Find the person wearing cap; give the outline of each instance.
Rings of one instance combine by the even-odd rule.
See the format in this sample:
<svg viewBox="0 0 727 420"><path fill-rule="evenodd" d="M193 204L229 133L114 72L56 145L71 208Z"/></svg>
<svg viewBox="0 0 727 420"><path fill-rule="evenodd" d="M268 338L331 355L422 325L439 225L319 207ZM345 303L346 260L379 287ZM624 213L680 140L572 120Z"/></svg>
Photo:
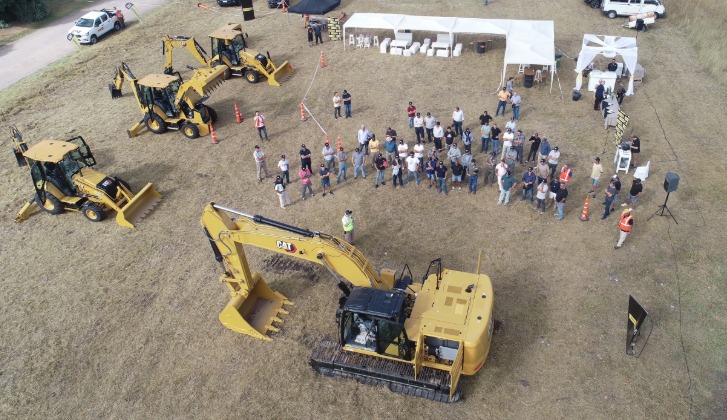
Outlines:
<svg viewBox="0 0 727 420"><path fill-rule="evenodd" d="M495 168L495 173L498 187L501 191L501 180L504 175L508 172L508 167L504 160L504 159L497 164Z"/></svg>
<svg viewBox="0 0 727 420"><path fill-rule="evenodd" d="M458 160L454 160L451 167L452 173L452 191L456 188L460 190L462 189L461 187L463 175L465 174L465 169L463 165Z"/></svg>
<svg viewBox="0 0 727 420"><path fill-rule="evenodd" d="M392 167L392 172L393 188L397 188L397 180L399 186L404 187L403 180L403 163L401 157L397 157L393 159L391 167Z"/></svg>
<svg viewBox="0 0 727 420"><path fill-rule="evenodd" d="M537 189L536 197L538 201L536 207L538 209L540 209L540 215L544 215L546 208L546 202L548 194L549 188L546 180L542 178L539 182Z"/></svg>
<svg viewBox="0 0 727 420"><path fill-rule="evenodd" d="M361 127L358 131L357 136L357 141L358 139L360 149L365 152L368 157L369 154L369 141L371 137L371 133L369 131L365 126L366 125L361 125Z"/></svg>
<svg viewBox="0 0 727 420"><path fill-rule="evenodd" d="M551 147L547 138L543 138L541 144L539 151L538 160L545 159L546 159L549 154L551 150Z"/></svg>
<svg viewBox="0 0 727 420"><path fill-rule="evenodd" d="M631 157L630 167L635 168L638 164L639 157L640 153L640 138L637 136L632 136L630 147Z"/></svg>
<svg viewBox="0 0 727 420"><path fill-rule="evenodd" d="M312 187L312 180L311 182L312 173L308 167L302 167L299 172L299 177L301 181L301 192L303 201L306 201L306 191L308 191L313 198L314 194Z"/></svg>
<svg viewBox="0 0 727 420"><path fill-rule="evenodd" d="M537 176L538 177L537 182L539 184L543 181L547 181L547 179L550 173L550 169L545 160L546 159L541 159L535 168L536 177Z"/></svg>
<svg viewBox="0 0 727 420"><path fill-rule="evenodd" d="M492 128L489 124L489 119L481 126L481 153L488 153L489 145L491 136L491 132Z"/></svg>
<svg viewBox="0 0 727 420"><path fill-rule="evenodd" d="M255 160L257 168L257 175L259 183L263 182L262 181L262 176L263 170L266 178L272 177L268 172L266 164L266 158L265 153L258 145L254 145L254 151L253 156Z"/></svg>
<svg viewBox="0 0 727 420"><path fill-rule="evenodd" d="M442 140L444 136L444 130L439 121L437 121L433 130L434 145L438 151L442 151Z"/></svg>
<svg viewBox="0 0 727 420"><path fill-rule="evenodd" d="M517 158L520 164L523 165L524 151L523 149L524 145L525 137L522 130L517 130L513 143L517 152Z"/></svg>
<svg viewBox="0 0 727 420"><path fill-rule="evenodd" d="M387 161L380 152L377 157L374 159L374 163L376 170L375 188L378 188L380 181L382 185L386 185L385 180L385 170L387 166Z"/></svg>
<svg viewBox="0 0 727 420"><path fill-rule="evenodd" d="M344 240L351 245L354 245L354 222L351 210L346 210L344 215L342 218L342 222L344 233Z"/></svg>
<svg viewBox="0 0 727 420"><path fill-rule="evenodd" d="M449 125L444 132L445 146L448 151L450 149L452 144L453 144L457 134L454 130L453 131Z"/></svg>
<svg viewBox="0 0 727 420"><path fill-rule="evenodd" d="M477 164L476 159L472 159L470 165L466 167L467 174L468 178L468 183L469 193L476 194L477 190L477 186L478 178L480 170Z"/></svg>
<svg viewBox="0 0 727 420"><path fill-rule="evenodd" d="M437 189L439 193L443 192L448 196L446 177L448 169L444 164L444 162L440 160L435 168L435 172L437 183Z"/></svg>
<svg viewBox="0 0 727 420"><path fill-rule="evenodd" d="M430 190L436 182L435 169L437 165L436 156L429 156L425 164L425 173L430 185L428 187Z"/></svg>
<svg viewBox="0 0 727 420"><path fill-rule="evenodd" d="M427 137L427 142L430 143L433 141L433 133L436 122L436 120L434 116L432 116L430 112L427 112L426 116L424 118L424 123L426 131Z"/></svg>
<svg viewBox="0 0 727 420"><path fill-rule="evenodd" d="M511 173L514 173L515 166L517 158L517 151L515 147L516 146L511 145L509 149L505 155L505 161L507 165L508 169Z"/></svg>
<svg viewBox="0 0 727 420"><path fill-rule="evenodd" d="M602 101L603 101L605 92L605 81L601 79L599 81L594 94L594 110L600 110L600 106Z"/></svg>
<svg viewBox="0 0 727 420"><path fill-rule="evenodd" d="M339 149L338 153L336 153L335 157L338 161L339 166L338 171L336 184L339 185L342 177L345 182L347 180L347 176L348 158L347 154L345 151L343 145Z"/></svg>
<svg viewBox="0 0 727 420"><path fill-rule="evenodd" d="M530 196L531 205L534 201L534 184L536 181L536 176L533 172L533 168L529 167L527 171L524 174L522 178L523 186L523 192L522 196L521 201L525 201L528 193Z"/></svg>
<svg viewBox="0 0 727 420"><path fill-rule="evenodd" d="M505 89L512 95L513 92L514 78L513 76L509 77L506 83Z"/></svg>
<svg viewBox="0 0 727 420"><path fill-rule="evenodd" d="M467 152L471 152L471 145L473 137L473 136L469 128L466 128L464 132L461 137L464 145L464 151Z"/></svg>
<svg viewBox="0 0 727 420"><path fill-rule="evenodd" d="M506 108L507 104L510 99L511 95L507 88L503 87L501 91L498 94L498 103L495 117L499 116L500 110L502 110L502 115L505 116Z"/></svg>
<svg viewBox="0 0 727 420"><path fill-rule="evenodd" d="M547 157L547 161L550 171L550 179L553 180L554 176L558 163L560 156L559 146L555 146L550 152Z"/></svg>
<svg viewBox="0 0 727 420"><path fill-rule="evenodd" d="M408 157L406 157L405 162L407 169L407 177L406 181L407 185L408 185L412 176L414 177L417 186L421 185L420 184L419 178L418 174L420 170L420 163L421 165L420 159L415 156L415 152L411 151Z"/></svg>
<svg viewBox="0 0 727 420"><path fill-rule="evenodd" d="M491 133L492 151L496 153L497 154L499 153L499 149L500 135L502 132L502 130L498 128L497 124L493 124L491 129Z"/></svg>
<svg viewBox="0 0 727 420"><path fill-rule="evenodd" d="M506 128L506 130L504 134L503 135L503 149L501 154L501 158L504 158L505 156L513 145L514 135L514 134L510 128Z"/></svg>
<svg viewBox="0 0 727 420"><path fill-rule="evenodd" d="M420 113L417 112L415 117L414 118L413 123L415 131L417 142L421 139L423 140L425 136L424 131L424 120Z"/></svg>
<svg viewBox="0 0 727 420"><path fill-rule="evenodd" d="M520 94L516 91L513 91L512 96L510 100L511 102L515 121L519 121L520 105L521 107L522 102L522 98Z"/></svg>
<svg viewBox="0 0 727 420"><path fill-rule="evenodd" d="M397 146L396 141L392 136L387 135L384 145L386 153L386 160L390 163L397 154ZM375 159L378 155L374 155L374 160L371 162L375 165Z"/></svg>
<svg viewBox="0 0 727 420"><path fill-rule="evenodd" d="M632 186L630 190L628 195L628 199L631 203L631 208L635 209L637 205L638 198L642 195L643 191L643 186L640 178L634 178L633 181ZM625 206L628 204L624 203L620 206Z"/></svg>
<svg viewBox="0 0 727 420"><path fill-rule="evenodd" d="M616 194L616 189L614 184L615 180L611 179L605 193L605 202L604 200L605 208L604 213L601 220L605 220L610 214L614 197Z"/></svg>
<svg viewBox="0 0 727 420"><path fill-rule="evenodd" d="M448 151L447 156L450 161L451 166L452 165L461 158L462 154L458 147L456 143L452 143L452 144Z"/></svg>
<svg viewBox="0 0 727 420"><path fill-rule="evenodd" d="M592 187L591 192L592 198L596 198L597 189L599 185L599 179L603 172L603 168L600 161L600 157L595 157L594 162L592 168L591 179Z"/></svg>
<svg viewBox="0 0 727 420"><path fill-rule="evenodd" d="M464 167L465 168L465 172L466 174L468 170L470 165L471 165L474 158L470 152L466 150L459 160Z"/></svg>
<svg viewBox="0 0 727 420"><path fill-rule="evenodd" d="M488 156L485 162L484 169L483 184L486 188L490 183L495 183L495 168L497 164L496 153L492 151Z"/></svg>
<svg viewBox="0 0 727 420"><path fill-rule="evenodd" d="M352 107L351 94L344 89L343 91L342 98L344 107L345 117L346 118L351 118L351 109Z"/></svg>
<svg viewBox="0 0 727 420"><path fill-rule="evenodd" d="M399 144L397 147L397 157L402 159L407 156L409 154L407 142L406 144L403 138L399 140Z"/></svg>
<svg viewBox="0 0 727 420"><path fill-rule="evenodd" d="M330 181L330 172L325 164L321 164L320 167L319 174L321 178L321 182L323 193L323 197L327 196L326 195L326 189L333 196L333 192L331 188Z"/></svg>
<svg viewBox="0 0 727 420"><path fill-rule="evenodd" d="M419 161L419 172L423 172L424 168L424 155L425 147L423 143L422 144L423 138L421 141L417 139L417 143L414 145L413 149L414 157L418 159Z"/></svg>
<svg viewBox="0 0 727 420"><path fill-rule="evenodd" d="M254 125L258 132L260 140L263 141L263 132L265 135L265 141L269 140L266 126L265 122L265 118L263 114L258 111L256 111L253 119Z"/></svg>
<svg viewBox="0 0 727 420"><path fill-rule="evenodd" d="M561 172L559 177L562 184L566 185L570 182L571 178L572 180L573 172L570 167L566 164L565 163L562 167Z"/></svg>
<svg viewBox="0 0 727 420"><path fill-rule="evenodd" d="M280 207L282 208L286 208L286 206L292 204L292 202L285 188L285 185L281 176L277 174L275 181L274 189L279 199Z"/></svg>
<svg viewBox="0 0 727 420"><path fill-rule="evenodd" d="M452 116L453 124L453 128L456 134L461 137L463 133L462 127L464 119L464 113L459 107L455 107Z"/></svg>
<svg viewBox="0 0 727 420"><path fill-rule="evenodd" d="M511 132L515 133L517 124L514 117L511 117L509 121L506 123L505 127L506 131L508 128Z"/></svg>
<svg viewBox="0 0 727 420"><path fill-rule="evenodd" d="M623 211L619 221L618 225L620 232L619 239L617 243L614 247L614 249L619 249L623 244L627 236L631 233L634 222L634 219L632 214L633 208L628 208Z"/></svg>
<svg viewBox="0 0 727 420"><path fill-rule="evenodd" d="M360 171L364 179L366 179L365 163L366 157L365 153L360 150L360 148L356 148L354 153L352 154L352 158L354 166L353 175L354 173L354 179L358 178L358 174Z"/></svg>
<svg viewBox="0 0 727 420"><path fill-rule="evenodd" d="M554 214L557 214L557 195L561 188L560 180L556 178L550 181L549 188L549 193L548 197L550 198L551 202L550 202L553 206Z"/></svg>
<svg viewBox="0 0 727 420"><path fill-rule="evenodd" d="M416 115L416 106L413 105L413 102L409 101L407 109L408 119L408 125L410 128L414 128L414 119Z"/></svg>
<svg viewBox="0 0 727 420"><path fill-rule="evenodd" d="M541 142L538 132L534 132L534 134L527 140L530 144L530 150L525 162L527 164L532 160L533 165L537 162L536 157L537 159L537 154L540 148Z"/></svg>
<svg viewBox="0 0 727 420"><path fill-rule="evenodd" d="M329 142L326 142L322 150L322 154L325 166L331 173L335 171L335 152L334 148L330 146Z"/></svg>
<svg viewBox="0 0 727 420"><path fill-rule="evenodd" d="M557 219L562 221L564 217L564 206L566 202L568 195L567 185L561 185L559 190L556 195L556 199Z"/></svg>
<svg viewBox="0 0 727 420"><path fill-rule="evenodd" d="M392 127L388 127L385 133L385 136L391 137L396 143L397 140L397 132Z"/></svg>
<svg viewBox="0 0 727 420"><path fill-rule="evenodd" d="M290 184L289 169L289 163L285 155L281 155L281 158L278 163L278 167L281 173L281 179L284 179L286 184Z"/></svg>
<svg viewBox="0 0 727 420"><path fill-rule="evenodd" d="M369 142L368 142L370 154L375 157L376 156L377 156L380 151L380 141L376 138L375 134L371 134L371 136Z"/></svg>
<svg viewBox="0 0 727 420"><path fill-rule="evenodd" d="M500 181L500 194L498 200L498 205L503 204L503 199L506 206L508 206L511 192L514 188L515 184L515 180L510 171L507 171L502 177Z"/></svg>
<svg viewBox="0 0 727 420"><path fill-rule="evenodd" d="M612 203L611 212L614 212L615 210L616 203L618 203L619 195L621 191L622 185L621 180L620 182L620 178L617 174L613 176L614 186L616 190Z"/></svg>
<svg viewBox="0 0 727 420"><path fill-rule="evenodd" d="M301 148L299 152L300 157L301 161L301 166L303 169L306 168L310 171L312 172L311 159L311 151L307 148L305 144L301 144Z"/></svg>

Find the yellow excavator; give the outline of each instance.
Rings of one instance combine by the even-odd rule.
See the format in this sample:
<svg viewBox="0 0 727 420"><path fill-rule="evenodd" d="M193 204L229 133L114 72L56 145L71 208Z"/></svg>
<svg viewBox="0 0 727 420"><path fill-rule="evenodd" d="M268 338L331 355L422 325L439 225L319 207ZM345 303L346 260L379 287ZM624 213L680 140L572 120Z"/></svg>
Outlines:
<svg viewBox="0 0 727 420"><path fill-rule="evenodd" d="M441 259L432 261L421 282L414 281L410 270L406 265L399 271L384 269L377 271L360 251L344 241L327 234L309 230L210 203L205 207L201 219L203 230L212 247L216 260L221 263L224 273L219 279L229 287L231 299L219 316L221 321L228 329L262 339L271 340L267 333L279 331L280 317L288 313L285 305L293 305L286 297L270 288L259 273L251 272L243 247L249 245L323 265L339 280L338 285L342 292L336 316L337 326L337 342L323 340L313 348L310 364L315 370L326 376L354 378L365 383L386 385L393 391L444 402L456 402L461 396L460 376L476 374L485 363L490 347L493 330L493 290L490 278L480 272L481 254L477 274L443 269Z"/></svg>
<svg viewBox="0 0 727 420"><path fill-rule="evenodd" d="M215 110L204 104L210 93L224 81L224 75L227 67L222 65L206 69L195 69L192 77L185 82L177 71L170 74L151 74L137 80L127 64L123 62L116 68L114 80L109 86L112 99L120 98L122 94L121 89L125 79L130 83L143 118L127 131L129 137L139 136L146 129L156 134L161 134L169 130L179 130L187 138L192 139L210 134L210 123L216 122L217 116Z"/></svg>
<svg viewBox="0 0 727 420"><path fill-rule="evenodd" d="M261 75L267 78L269 86L280 86L280 81L287 78L294 71L288 60L278 67L274 64L269 53L264 54L248 49L240 24L229 23L217 29L209 35L211 42L211 58L194 38L182 36L171 36L165 35L163 39L164 69L165 74L173 74L173 49L178 48L184 48L197 60L203 65L209 67L215 67L224 64L227 68L225 75L226 79L233 76L244 77L249 83L257 83Z"/></svg>
<svg viewBox="0 0 727 420"><path fill-rule="evenodd" d="M116 221L119 225L131 228L155 207L162 197L150 182L135 195L131 190L127 182L117 177L111 177L95 170L96 161L84 139L80 135L64 141L42 141L30 148L16 127L10 127L13 140L13 149L18 165L29 167L35 191L32 197L17 214L15 221L19 223L25 221L40 208L50 214L56 215L68 210L81 212L88 219L95 222L101 222L107 213L112 211L116 212Z"/></svg>

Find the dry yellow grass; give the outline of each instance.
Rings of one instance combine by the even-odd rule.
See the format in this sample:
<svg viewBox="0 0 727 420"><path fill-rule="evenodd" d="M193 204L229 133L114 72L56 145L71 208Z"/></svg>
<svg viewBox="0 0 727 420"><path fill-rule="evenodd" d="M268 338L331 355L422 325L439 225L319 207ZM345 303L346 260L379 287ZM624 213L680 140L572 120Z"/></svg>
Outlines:
<svg viewBox="0 0 727 420"><path fill-rule="evenodd" d="M682 31L669 18L639 37L640 61L647 70L647 80L624 104L653 170L636 217L636 228L623 250L614 253L617 220L599 221L600 200L595 200L589 223L577 221L588 186L591 159L608 145L601 121L585 101L571 102L569 92L574 83L573 62L565 59L559 75L566 96L537 89L525 90L521 127L528 133L537 130L560 145L575 174L565 221L557 222L517 202L509 208L498 207L492 187L472 196L454 191L446 200L425 189L373 188L372 179L349 181L329 197L301 202L293 184L294 207L280 210L270 184L256 184L251 152L258 140L249 118L257 108L269 118L271 143L263 145L270 156L293 155L302 141L318 154L324 137L312 122L300 123L298 107L319 59L319 50L308 48L298 17L275 14L246 24L252 47L270 51L275 61L290 60L297 72L282 89L231 79L208 102L220 112L220 145L212 146L207 138L189 142L177 133L128 139L124 131L140 118L127 87L123 98L111 102L106 87L119 60L127 60L137 75L161 71L160 36L166 33L203 37L232 16L201 11L190 2L163 7L137 25L58 63L0 93L0 125L16 124L30 142L81 134L89 141L103 170L126 178L135 188L152 181L166 198L135 230L123 230L111 220L94 225L75 213L54 217L39 213L20 226L13 223L14 214L31 192L27 172L17 168L10 153L0 154L0 256L2 263L0 325L0 417L7 418L416 418L651 418L723 418L725 407L726 302L723 216L725 203L723 139L727 134L716 113L727 96L724 88L714 85ZM310 350L318 338L333 337L337 287L323 268L314 279L305 270L277 273L265 267L272 254L250 249L247 256L269 283L296 303L273 342L256 341L224 329L216 318L228 297L197 219L208 200L304 227L339 234L342 211L350 207L357 213L358 245L375 265L396 268L407 261L418 276L430 260L441 256L449 268L474 271L478 250L485 249L485 270L495 281L496 318L503 322L483 371L465 381L463 402L448 406L410 398L352 382L319 377L306 365ZM345 146L353 146L358 125L367 123L378 135L390 124L411 141L404 114L407 100L447 121L454 105L464 108L467 127L482 110L494 111L503 54L502 41L482 57L469 51L457 59L391 57L372 50L343 52L341 44L324 43L327 64L311 87L307 102L333 137L342 134ZM344 3L345 11L415 12L430 15L556 20L556 45L571 56L578 52L583 33L634 34L578 1L492 1L486 10L479 1L452 5L436 1L401 3L363 0ZM640 359L624 356L627 294L634 294L652 313L655 328ZM679 218L679 225L662 218L645 221L663 200L662 180L666 171L677 171L683 180L668 204ZM354 96L354 120L333 120L330 107L331 91L347 88ZM247 122L235 125L232 103L240 105ZM603 161L612 159L609 146Z"/></svg>

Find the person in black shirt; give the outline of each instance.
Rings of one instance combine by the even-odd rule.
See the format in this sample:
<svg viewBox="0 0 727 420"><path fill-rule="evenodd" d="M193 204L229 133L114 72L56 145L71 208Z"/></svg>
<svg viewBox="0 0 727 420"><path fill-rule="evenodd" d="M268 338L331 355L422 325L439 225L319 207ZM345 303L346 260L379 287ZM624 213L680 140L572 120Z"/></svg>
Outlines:
<svg viewBox="0 0 727 420"><path fill-rule="evenodd" d="M487 111L484 111L482 115L479 116L480 124L480 125L484 125L488 123L494 119L489 115Z"/></svg>
<svg viewBox="0 0 727 420"><path fill-rule="evenodd" d="M618 201L618 197L622 187L622 184L618 175L614 175L613 179L616 192L613 199L612 206L610 210L611 212L615 211L615 206Z"/></svg>
<svg viewBox="0 0 727 420"><path fill-rule="evenodd" d="M640 141L639 137L635 136L633 136L631 142L630 148L631 156L631 162L630 167L634 168L638 165L638 161L640 152Z"/></svg>
<svg viewBox="0 0 727 420"><path fill-rule="evenodd" d="M607 69L608 71L612 72L616 72L618 68L618 64L616 63L615 59L612 59L612 62L608 64Z"/></svg>
<svg viewBox="0 0 727 420"><path fill-rule="evenodd" d="M374 160L374 164L377 170L375 188L378 188L380 180L382 185L386 185L385 180L385 170L387 166L387 162L380 152Z"/></svg>
<svg viewBox="0 0 727 420"><path fill-rule="evenodd" d="M307 149L305 144L301 144L301 149L299 152L301 160L301 166L303 170L307 167L312 173L311 158L311 153L309 149Z"/></svg>
<svg viewBox="0 0 727 420"><path fill-rule="evenodd" d="M560 188L556 196L555 201L556 199L557 219L562 221L564 217L564 207L568 194L567 186L565 184L561 184Z"/></svg>
<svg viewBox="0 0 727 420"><path fill-rule="evenodd" d="M437 189L439 193L443 192L448 195L447 185L446 181L447 167L445 166L443 161L439 161L437 167L435 168L435 172L437 180Z"/></svg>
<svg viewBox="0 0 727 420"><path fill-rule="evenodd" d="M642 195L643 191L643 186L639 178L634 178L630 192L629 190L628 198L631 202L631 207L635 209L637 205L638 198ZM626 206L628 204L623 202L622 206Z"/></svg>
<svg viewBox="0 0 727 420"><path fill-rule="evenodd" d="M395 142L397 139L397 132L393 129L390 127L387 128L385 135L391 137Z"/></svg>
<svg viewBox="0 0 727 420"><path fill-rule="evenodd" d="M502 132L502 130L498 128L496 124L493 124L492 128L491 129L491 140L493 147L492 152L496 153L497 155L499 152L500 135Z"/></svg>
<svg viewBox="0 0 727 420"><path fill-rule="evenodd" d="M456 132L450 129L452 128L448 126L444 133L445 143L446 148L448 151L451 147L453 143L456 136Z"/></svg>
<svg viewBox="0 0 727 420"><path fill-rule="evenodd" d="M525 162L526 164L530 162L532 155L532 163L536 163L537 154L540 148L541 143L541 139L536 131L528 140L531 145L529 153Z"/></svg>
<svg viewBox="0 0 727 420"><path fill-rule="evenodd" d="M347 92L344 88L342 96L344 107L345 114L345 118L351 118L351 94Z"/></svg>
<svg viewBox="0 0 727 420"><path fill-rule="evenodd" d="M464 166L458 161L460 160L455 160L452 166L452 189L457 188L461 190L462 177L464 173Z"/></svg>
<svg viewBox="0 0 727 420"><path fill-rule="evenodd" d="M600 106L602 101L603 101L605 92L605 84L604 80L599 80L599 82L595 90L594 110L601 110Z"/></svg>

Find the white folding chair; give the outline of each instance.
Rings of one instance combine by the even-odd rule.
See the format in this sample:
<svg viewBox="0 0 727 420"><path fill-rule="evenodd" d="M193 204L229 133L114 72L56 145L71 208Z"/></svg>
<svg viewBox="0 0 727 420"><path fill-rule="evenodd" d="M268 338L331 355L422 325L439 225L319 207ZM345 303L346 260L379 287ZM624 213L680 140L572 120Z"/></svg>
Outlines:
<svg viewBox="0 0 727 420"><path fill-rule="evenodd" d="M363 48L364 42L364 38L361 34L357 39L357 45L356 43L357 48Z"/></svg>
<svg viewBox="0 0 727 420"><path fill-rule="evenodd" d="M378 36L374 36L373 39L373 43L374 47L379 47L380 45Z"/></svg>
<svg viewBox="0 0 727 420"><path fill-rule="evenodd" d="M370 48L371 44L370 42L370 38L369 37L365 37L363 43L363 48Z"/></svg>
<svg viewBox="0 0 727 420"><path fill-rule="evenodd" d="M349 45L355 45L355 38L354 34L350 34L349 37Z"/></svg>
<svg viewBox="0 0 727 420"><path fill-rule="evenodd" d="M631 154L630 150L623 150L619 147L617 151L616 160L616 174L620 171L628 172L630 165L631 158Z"/></svg>
<svg viewBox="0 0 727 420"><path fill-rule="evenodd" d="M642 181L649 177L649 173L650 167L650 161L648 161L646 165L637 167L634 172L633 175L634 178L638 178L642 180Z"/></svg>

